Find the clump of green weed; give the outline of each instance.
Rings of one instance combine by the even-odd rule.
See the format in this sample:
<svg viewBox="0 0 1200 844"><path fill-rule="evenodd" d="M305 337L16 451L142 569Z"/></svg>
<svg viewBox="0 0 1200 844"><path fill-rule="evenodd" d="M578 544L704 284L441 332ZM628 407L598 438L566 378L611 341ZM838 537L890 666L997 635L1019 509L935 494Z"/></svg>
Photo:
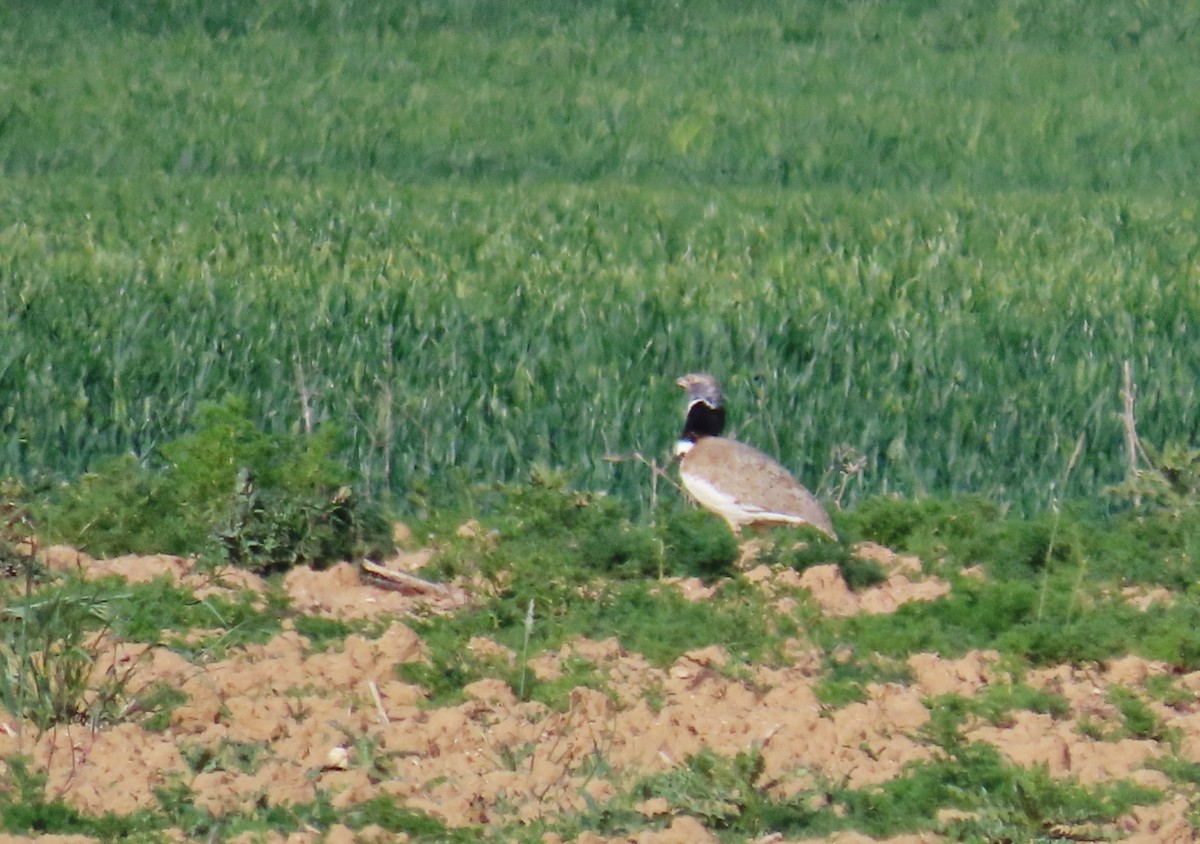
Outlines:
<svg viewBox="0 0 1200 844"><path fill-rule="evenodd" d="M465 700L464 688L471 683L486 677L503 679L516 692L520 682L519 670L501 654L478 654L466 645L471 637L461 635L456 624L434 622L416 623L417 628L421 631L430 655L430 662L416 661L399 664L395 669L398 677L406 682L420 685L426 692L426 704L431 707L455 705Z"/></svg>
<svg viewBox="0 0 1200 844"><path fill-rule="evenodd" d="M1021 579L1053 569L1079 565L1086 556L1084 535L1089 528L1071 512L1049 512L1026 518L1009 517L981 526L977 533L967 536L950 546L948 556L960 565L982 564L990 577L1002 579Z"/></svg>
<svg viewBox="0 0 1200 844"><path fill-rule="evenodd" d="M875 654L864 657L854 654L852 649L840 648L831 653L827 653L824 660L826 673L814 688L815 695L823 705L835 709L852 703L865 701L868 696L866 686L871 683L908 682L911 678L911 671L905 663Z"/></svg>
<svg viewBox="0 0 1200 844"><path fill-rule="evenodd" d="M318 615L298 615L293 620L295 631L309 640L310 647L318 651L324 651L337 642L342 641L355 630L355 626L345 621Z"/></svg>
<svg viewBox="0 0 1200 844"><path fill-rule="evenodd" d="M538 700L555 711L565 711L569 708L571 693L578 688L587 688L601 692L612 699L613 694L609 686L606 673L592 662L575 656L570 656L559 664L560 675L554 678L545 680L530 676L526 680L523 690L525 699Z"/></svg>
<svg viewBox="0 0 1200 844"><path fill-rule="evenodd" d="M164 827L169 826L178 829L190 840L217 840L223 821L228 822L234 819L228 815L218 818L207 808L197 802L195 791L176 774L169 778L168 783L154 789L154 795L158 805L154 814Z"/></svg>
<svg viewBox="0 0 1200 844"><path fill-rule="evenodd" d="M476 840L471 830L452 831L447 829L443 823L435 818L418 811L406 808L390 796L380 796L351 806L341 811L343 822L353 829L360 829L369 825L377 826L393 834L405 833L424 841L427 836L430 840L454 842L459 841L467 842Z"/></svg>
<svg viewBox="0 0 1200 844"><path fill-rule="evenodd" d="M1186 589L1193 583L1196 561L1200 559L1200 450L1180 443L1169 444L1160 450L1142 444L1135 438L1137 459L1122 482L1105 489L1108 495L1129 508L1115 521L1119 528L1103 537L1105 556L1119 562L1124 573L1133 574L1129 579L1160 584L1175 589Z"/></svg>
<svg viewBox="0 0 1200 844"><path fill-rule="evenodd" d="M930 563L941 561L957 569L979 564L984 566L989 576L1002 579L1023 578L1052 565L1079 561L1082 551L1084 526L1069 513L1046 513L1031 517L1006 515L999 505L975 496L908 500L888 497L871 499L844 518L853 534L901 550L917 554Z"/></svg>
<svg viewBox="0 0 1200 844"><path fill-rule="evenodd" d="M832 649L845 642L865 653L875 652L898 660L921 651L936 652L948 657L957 656L971 649L995 646L997 639L1016 626L1026 622L1037 613L1037 587L1027 583L999 584L962 579L949 594L932 602L913 602L902 605L895 613L880 615L861 614L841 619L828 619L811 631L812 636Z"/></svg>
<svg viewBox="0 0 1200 844"><path fill-rule="evenodd" d="M289 611L286 595L279 589L270 589L264 597L249 589L227 595L219 593L199 598L192 592L164 576L146 582L130 583L119 577L108 576L85 582L70 577L51 590L41 590L30 599L36 607L44 606L46 598L98 607L94 628L102 625L120 640L167 646L190 657L218 658L228 649L252 643L261 643L278 634L282 619ZM23 607L25 602L17 602L10 611ZM197 630L207 632L202 636L197 636Z"/></svg>
<svg viewBox="0 0 1200 844"><path fill-rule="evenodd" d="M173 711L188 701L188 695L175 685L160 680L142 689L137 695L137 710L147 714L141 723L144 728L152 732L163 732L170 726Z"/></svg>
<svg viewBox="0 0 1200 844"><path fill-rule="evenodd" d="M1109 823L1135 805L1158 801L1159 793L1123 783L1086 787L1075 782L1055 780L1044 768L1025 769L1007 762L996 748L985 743L951 742L937 759L908 766L904 774L873 788L861 790L834 790L833 799L842 808L847 824L877 838L936 827L938 810L952 807L968 814L947 824L946 831L958 840L1027 841L1040 839L1047 829L1072 825Z"/></svg>
<svg viewBox="0 0 1200 844"><path fill-rule="evenodd" d="M983 687L971 701L971 711L993 724L1002 724L1008 722L1012 710L1021 709L1058 718L1066 717L1070 711L1070 704L1061 694L1034 688L1023 682L991 683Z"/></svg>
<svg viewBox="0 0 1200 844"><path fill-rule="evenodd" d="M1120 686L1111 686L1107 693L1107 698L1119 711L1123 722L1120 732L1120 737L1158 741L1169 741L1173 732L1167 728L1163 721L1137 693L1130 689Z"/></svg>
<svg viewBox="0 0 1200 844"><path fill-rule="evenodd" d="M195 773L203 773L217 771L226 771L242 773L253 773L261 767L269 750L265 744L227 739L222 738L216 745L190 745L182 748L182 756L189 769Z"/></svg>
<svg viewBox="0 0 1200 844"><path fill-rule="evenodd" d="M818 834L836 827L838 822L828 808L813 808L806 793L787 800L776 800L769 795L762 780L765 760L758 748L738 753L732 758L723 757L706 748L687 758L682 766L642 780L634 789L635 798L663 798L674 812L697 817L708 829L733 831L752 837L770 832Z"/></svg>
<svg viewBox="0 0 1200 844"><path fill-rule="evenodd" d="M46 777L30 770L29 760L20 756L5 758L5 768L0 774L0 830L10 833L28 835L77 835L105 841L136 840L135 836L162 829L165 825L161 820L144 811L125 816L108 812L97 817L85 815L59 798L48 801L45 788Z"/></svg>
<svg viewBox="0 0 1200 844"><path fill-rule="evenodd" d="M263 641L279 632L281 619L287 608L281 592L269 591L266 601L249 589L233 595L216 594L201 598L164 577L136 584L114 576L88 581L70 576L13 600L0 611L0 704L41 731L62 723L86 723L94 726L137 718L150 730L162 730L169 724L171 711L187 700L181 692L162 683L139 687L133 680L141 660L125 664L116 662L106 671L98 671L101 659L111 652L112 641L144 642L153 646L167 644L187 653L213 655L240 644ZM210 632L204 638L195 637L197 627Z"/></svg>
<svg viewBox="0 0 1200 844"><path fill-rule="evenodd" d="M1116 514L1110 524L1089 534L1089 567L1095 574L1129 583L1160 585L1176 592L1183 592L1194 586L1197 563L1200 559L1200 507L1174 512L1163 509L1148 509L1143 507Z"/></svg>
<svg viewBox="0 0 1200 844"><path fill-rule="evenodd" d="M37 520L47 540L69 543L100 556L113 554L159 552L185 554L204 547L208 537L204 511L189 511L168 469L152 469L128 454L102 461L78 480L57 490L46 500L35 505Z"/></svg>
<svg viewBox="0 0 1200 844"><path fill-rule="evenodd" d="M467 844L478 839L478 829L449 830L440 820L415 810L407 809L388 796L376 797L364 802L335 809L325 791L318 789L314 800L308 804L259 805L250 810L224 813L216 816L196 802L194 791L184 782L177 780L154 791L159 804L157 811L147 811L127 817L130 822L138 821L151 830L170 827L183 833L188 840L224 840L242 837L257 839L273 834L285 834L299 830L327 830L335 824L344 824L355 831L374 824L392 833L407 833L415 841L430 841ZM229 767L220 770L241 770L238 758L244 749L230 748ZM103 840L125 840L125 835L105 836Z"/></svg>
<svg viewBox="0 0 1200 844"><path fill-rule="evenodd" d="M642 579L663 576L696 576L708 582L735 574L739 550L737 541L725 523L698 509L689 507L665 508L658 513L655 527L636 524L631 520L627 503L604 494L574 490L564 473L535 468L527 482L498 485L468 493L476 508L472 515L485 524L487 535L466 540L448 537L434 567L448 577L474 565L488 577L511 568L520 559L553 557L555 561L569 560L571 569L584 578ZM448 534L454 525L441 517L437 533ZM553 561L546 568L557 568Z"/></svg>
<svg viewBox="0 0 1200 844"><path fill-rule="evenodd" d="M1193 693L1179 683L1179 676L1172 674L1157 674L1146 677L1143 688L1151 699L1170 707L1176 707L1190 704L1194 699Z"/></svg>
<svg viewBox="0 0 1200 844"><path fill-rule="evenodd" d="M937 696L925 702L931 713L930 720L922 732L935 744L946 747L957 745L961 741L959 731L968 718L981 718L994 725L1010 724L1012 711L1019 709L1050 715L1055 718L1065 717L1070 711L1070 703L1060 695L1033 688L1018 680L1011 682L1000 682L987 684L971 697L951 693Z"/></svg>
<svg viewBox="0 0 1200 844"><path fill-rule="evenodd" d="M99 554L162 552L184 554L210 548L225 561L261 572L306 563L317 565L390 546L390 534L381 514L354 495L349 474L335 463L337 429L324 427L310 435L270 435L255 428L244 402L231 398L221 404L207 405L199 412L197 430L160 447L152 457L142 462L130 455L109 460L44 503L38 515L47 535Z"/></svg>
<svg viewBox="0 0 1200 844"><path fill-rule="evenodd" d="M965 743L955 733L956 718L950 717L943 732L947 743L933 760L910 764L900 776L865 789L850 789L834 783L823 783L812 791L784 799L772 797L762 780L763 758L756 749L726 759L706 749L687 759L681 767L642 780L632 791L633 799L664 798L674 812L693 815L709 829L755 836L774 831L811 837L849 828L879 837L936 829L940 810L951 808L965 812L963 819L949 822L947 830L966 837L958 840L1034 840L1053 827L1111 822L1136 804L1157 801L1158 793L1122 783L1092 787L1055 780L1043 769L1025 769L1008 763L997 749L985 743Z"/></svg>
<svg viewBox="0 0 1200 844"><path fill-rule="evenodd" d="M20 483L11 479L0 480L0 576L31 575L36 562L29 546L34 538L32 519L24 499L24 489Z"/></svg>
<svg viewBox="0 0 1200 844"><path fill-rule="evenodd" d="M725 647L735 661L775 658L781 641L796 630L788 619L771 619L758 589L727 584L708 602L691 602L673 587L638 581L592 584L571 594L565 591L533 623L528 655L557 650L566 642L577 637L597 639L616 637L624 649L642 654L654 665L668 665L687 651L715 644ZM403 679L423 685L434 702L460 701L462 686L484 677L500 677L518 693L522 674L520 666L502 657L474 655L466 645L473 636L487 636L516 653L522 652L526 601L499 594L480 606L445 616L413 621L429 651L429 663L411 663L398 668ZM524 696L557 706L563 703L570 689L560 682L528 679ZM582 663L570 672L571 683L606 690L604 676ZM526 583L511 585L526 595L535 587Z"/></svg>
<svg viewBox="0 0 1200 844"><path fill-rule="evenodd" d="M807 628L811 638L829 650L846 643L863 652L876 652L896 659L927 650L952 658L973 649L993 648L1033 665L1097 662L1132 653L1190 670L1200 664L1200 596L1189 593L1177 596L1171 604L1146 613L1113 593L1083 590L1072 570L1054 572L1042 583L1019 580L979 580L967 577L957 579L951 592L933 601L907 603L890 614L821 619Z"/></svg>
<svg viewBox="0 0 1200 844"><path fill-rule="evenodd" d="M946 498L903 498L892 496L879 496L864 500L852 510L841 513L839 528L850 538L871 540L894 550L923 554L960 538L977 536L983 527L1003 517L1003 509L996 503L978 496L961 496Z"/></svg>
<svg viewBox="0 0 1200 844"><path fill-rule="evenodd" d="M864 790L831 789L831 797L849 825L877 838L942 826L936 821L940 809L958 809L964 817L948 822L943 830L958 840L1034 840L1059 825L1111 822L1136 804L1158 802L1159 793L1120 782L1089 787L1051 777L1044 767L1024 768L1008 762L998 748L983 742L967 742L960 730L969 717L991 709L990 703L951 694L926 701L931 717L921 734L940 751L930 760L909 764L900 776Z"/></svg>
<svg viewBox="0 0 1200 844"><path fill-rule="evenodd" d="M664 573L679 576L696 576L707 582L735 574L739 550L738 542L729 528L724 522L697 508L687 507L663 511L658 514L658 532L664 548Z"/></svg>
<svg viewBox="0 0 1200 844"><path fill-rule="evenodd" d="M0 615L0 701L11 712L33 724L40 731L65 723L86 723L94 726L120 720L131 696L129 686L135 666L114 667L99 683L94 682L94 669L103 646L104 635L111 627L111 607L103 598L59 586L10 605Z"/></svg>
<svg viewBox="0 0 1200 844"><path fill-rule="evenodd" d="M194 599L181 609L180 615L170 620L171 627L181 635L163 637L163 642L179 653L203 660L219 659L230 649L250 644L262 644L277 635L281 629L281 620L288 612L286 597L277 591L268 592L265 607L256 593L247 590L231 596L212 595L199 600ZM132 637L136 634L144 640L159 641L161 630L156 633L145 626L150 619L146 618L138 628L130 628L126 635ZM186 632L195 628L216 626L216 630L207 635L199 636ZM154 604L145 602L139 609L149 611Z"/></svg>
<svg viewBox="0 0 1200 844"><path fill-rule="evenodd" d="M1196 786L1200 786L1200 762L1183 759L1176 755L1172 755L1150 760L1148 766L1160 770L1175 782Z"/></svg>
<svg viewBox="0 0 1200 844"><path fill-rule="evenodd" d="M847 543L826 536L811 528L779 528L770 533L770 540L759 554L757 561L768 564L780 564L801 572L811 567L821 565L836 565L843 579L851 590L858 591L882 583L886 580L886 573L878 562L856 556Z"/></svg>
<svg viewBox="0 0 1200 844"><path fill-rule="evenodd" d="M1200 450L1181 443L1170 443L1160 450L1138 443L1145 464L1132 467L1123 481L1108 488L1106 492L1116 498L1127 501L1136 507L1148 510L1163 510L1176 517L1200 507Z"/></svg>
<svg viewBox="0 0 1200 844"><path fill-rule="evenodd" d="M1051 579L1063 572L1072 572L1077 582L1068 587L1078 601L1099 582L1148 583L1183 592L1193 583L1195 566L1200 558L1200 507L1186 505L1186 491L1192 487L1190 480L1168 495L1143 495L1138 506L1113 514L1103 512L1095 502L1070 502L1031 516L1007 514L1000 507L972 496L910 501L893 498L874 498L842 516L841 523L849 537L870 539L921 556L926 565L954 572L970 566L981 565L990 579L1022 581L1033 575Z"/></svg>
<svg viewBox="0 0 1200 844"><path fill-rule="evenodd" d="M652 530L632 524L621 501L601 494L581 492L571 489L564 474L537 469L528 483L497 486L480 503L484 506L478 518L490 529L483 536L449 539L431 569L448 576L472 569L495 581L507 580L510 575L533 567L549 576L545 586L570 588L600 576L639 578L657 575L661 565L661 552Z"/></svg>

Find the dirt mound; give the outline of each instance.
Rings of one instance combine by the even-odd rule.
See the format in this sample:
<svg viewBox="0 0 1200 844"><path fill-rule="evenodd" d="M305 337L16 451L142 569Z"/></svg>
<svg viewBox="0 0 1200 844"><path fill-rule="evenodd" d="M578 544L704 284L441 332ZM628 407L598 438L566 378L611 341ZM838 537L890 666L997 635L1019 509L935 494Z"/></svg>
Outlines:
<svg viewBox="0 0 1200 844"><path fill-rule="evenodd" d="M727 757L757 747L771 795L790 798L832 781L860 789L891 780L908 764L936 753L920 736L929 719L928 699L949 693L971 698L990 685L1010 682L994 652L973 652L957 659L917 653L906 662L913 681L867 684L863 700L833 709L821 703L816 690L824 675L821 657L798 641L789 643L794 659L789 666L730 672L725 651L715 646L689 653L660 669L614 640L576 640L532 659L528 666L541 680L561 677L568 660L594 665L609 692L576 687L563 711L517 700L508 684L492 678L469 684L463 703L430 708L420 687L397 680L396 665L426 659L423 641L404 620L416 613L451 611L465 600L461 594L388 592L362 579L356 567L342 564L326 571L295 569L282 582L296 609L336 619L374 619L383 626L378 636L350 635L334 649L320 651L294 629L208 662L195 663L169 650L111 642L97 666L129 666L141 687L163 681L187 695L165 730L153 732L132 721L105 728L59 727L36 737L4 714L0 757L25 752L47 779L47 792L88 814L125 813L155 807L155 789L179 781L194 793L196 804L218 814L261 806L306 803L323 790L339 809L385 794L456 827L527 820L588 809L645 775L668 771L705 749ZM965 737L994 745L1014 762L1087 783L1123 779L1168 790L1171 782L1152 765L1164 748L1155 738L1109 740L1095 732L1115 716L1108 692L1115 687L1137 690L1166 667L1130 657L1090 671L1062 666L1029 673L1024 682L1064 698L1070 711L1059 717L1017 709L1001 723L970 723ZM817 566L802 573L756 565L744 574L777 602L796 602L796 590L806 590L820 611L836 615L890 612L907 601L935 599L949 586L923 575L918 561L870 545L859 550L887 571L886 582L860 592L849 591L835 566ZM70 549L51 548L42 553L47 565L139 581L166 576L203 594L266 589L262 579L240 571L202 576L188 559L162 556L94 560ZM1132 841L1191 841L1190 800L1182 797L1133 811L1115 830ZM651 799L637 807L646 817L663 818L663 828L619 840L643 843L716 841L693 816L670 817L666 801ZM1200 758L1200 710L1192 699L1184 705L1149 704L1189 758ZM489 639L478 638L471 650L510 661L516 657ZM695 580L667 585L701 601L710 589ZM327 840L370 840L370 833L341 827L327 833ZM389 561L399 571L416 571L420 560ZM1193 693L1200 688L1200 675L1176 678ZM825 839L847 843L870 840L853 832ZM933 836L905 836L893 841L935 841Z"/></svg>

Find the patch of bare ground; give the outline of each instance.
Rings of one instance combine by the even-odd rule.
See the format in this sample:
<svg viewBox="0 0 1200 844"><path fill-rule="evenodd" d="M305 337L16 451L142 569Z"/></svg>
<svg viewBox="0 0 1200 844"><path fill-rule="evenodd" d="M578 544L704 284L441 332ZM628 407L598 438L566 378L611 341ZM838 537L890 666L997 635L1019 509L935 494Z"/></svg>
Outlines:
<svg viewBox="0 0 1200 844"><path fill-rule="evenodd" d="M809 567L801 573L789 568L770 567L762 564L754 565L744 573L748 579L763 586L770 595L782 592L791 594L798 590L806 590L823 613L833 616L847 616L859 613L880 614L894 612L899 606L912 601L931 601L947 593L950 586L942 579L923 575L920 562L915 556L897 554L875 543L861 543L854 548L856 556L879 565L887 577L882 584L857 591L850 590L836 565L820 565ZM794 605L794 599L786 596L776 603L776 608L786 612Z"/></svg>
<svg viewBox="0 0 1200 844"><path fill-rule="evenodd" d="M714 844L721 840L694 818L685 815L672 818L667 826L660 830L649 830L618 838L607 838L591 833L585 833L574 839L575 844ZM779 834L769 834L753 840L756 844L926 844L943 840L933 834L923 835L905 835L884 839L878 839L856 832L849 831L834 833L826 837L811 839L789 839ZM563 840L554 834L543 838L544 844L563 844Z"/></svg>
<svg viewBox="0 0 1200 844"><path fill-rule="evenodd" d="M1168 606L1174 603L1174 599L1170 591L1162 587L1149 587L1142 585L1125 586L1119 591L1123 599L1143 612L1151 610L1155 605Z"/></svg>
<svg viewBox="0 0 1200 844"><path fill-rule="evenodd" d="M614 640L579 639L531 659L528 668L543 680L561 677L566 660L587 660L602 675L607 691L576 687L563 711L517 700L507 683L489 678L468 685L464 703L430 709L421 688L396 679L396 665L426 658L422 641L404 620L415 614L452 611L466 600L465 591L404 593L365 583L354 566L340 565L326 571L293 570L282 584L297 610L340 619L376 619L384 632L374 638L351 634L336 648L320 652L289 626L267 644L248 646L199 665L167 649L113 643L98 664L132 666L139 686L165 681L188 696L160 733L130 721L105 728L59 727L39 736L1 712L0 759L26 753L46 779L48 793L91 815L154 808L154 789L178 781L193 790L196 804L217 814L269 805L308 803L323 791L339 809L385 794L456 827L527 821L586 810L647 775L672 769L705 748L726 756L759 747L765 766L761 779L774 797L791 797L830 781L864 789L895 778L906 765L937 754L919 735L931 716L925 702L942 694L973 696L991 684L1010 682L992 652L971 652L956 660L922 653L908 659L912 682L868 684L865 700L835 709L821 705L814 690L823 677L822 658L799 641L789 643L790 665L729 671L725 650L715 646L688 653L665 668L655 667ZM1059 718L1017 709L1002 723L971 723L965 737L993 744L1014 762L1087 783L1126 779L1171 791L1172 783L1152 765L1166 750L1151 738L1089 738L1080 721L1111 723L1116 716L1107 691L1117 686L1145 696L1145 681L1168 670L1162 665L1128 657L1091 670L1061 666L1030 672L1024 682L1064 697L1070 713ZM933 600L950 587L922 574L919 562L873 545L858 550L884 567L888 579L878 586L852 593L832 565L795 572L753 564L745 574L786 611L807 592L820 611L836 615L890 612L909 600ZM197 590L266 590L261 578L233 570L218 579L196 572L192 560L163 556L95 560L66 548L44 550L48 565L138 580L166 576ZM1133 842L1192 841L1191 795L1176 793L1159 805L1137 808L1107 832ZM1148 704L1166 728L1179 736L1181 756L1200 760L1200 673L1175 677L1187 702ZM694 817L672 817L664 800L638 806L646 817L662 820L662 827L615 840L645 844L717 840ZM321 834L329 841L372 840L372 831L339 827ZM223 749L233 746L254 748L243 764L220 764ZM486 638L469 645L514 663L517 656ZM709 588L694 580L673 584L695 600L706 600ZM398 558L387 565L415 573L421 559ZM893 837L894 844L942 840L926 834ZM822 841L869 842L858 833L843 832ZM299 833L288 841L318 840Z"/></svg>

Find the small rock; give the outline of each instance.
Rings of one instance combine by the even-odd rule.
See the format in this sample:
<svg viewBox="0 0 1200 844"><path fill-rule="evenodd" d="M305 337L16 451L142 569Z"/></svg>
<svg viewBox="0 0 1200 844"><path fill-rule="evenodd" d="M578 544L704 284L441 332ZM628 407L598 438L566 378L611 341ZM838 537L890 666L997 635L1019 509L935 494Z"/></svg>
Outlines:
<svg viewBox="0 0 1200 844"><path fill-rule="evenodd" d="M349 767L349 752L347 748L343 746L335 746L328 752L325 765L326 769L345 770Z"/></svg>

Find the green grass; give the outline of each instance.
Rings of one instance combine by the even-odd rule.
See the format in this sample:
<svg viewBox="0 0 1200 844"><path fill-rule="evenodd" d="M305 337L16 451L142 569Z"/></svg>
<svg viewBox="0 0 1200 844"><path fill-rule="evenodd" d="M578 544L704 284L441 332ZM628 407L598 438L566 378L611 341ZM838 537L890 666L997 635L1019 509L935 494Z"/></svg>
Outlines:
<svg viewBox="0 0 1200 844"><path fill-rule="evenodd" d="M1124 0L1099 14L1080 0L1045 9L1027 0L995 4L752 2L734 11L712 0L669 3L588 2L494 3L472 0L447 5L366 2L203 3L168 0L142 9L125 2L17 4L7 7L2 46L12 73L0 161L9 173L226 175L309 178L323 174L379 173L400 183L453 180L682 182L687 185L798 187L830 185L851 190L928 187L1120 190L1133 186L1169 190L1196 172L1196 114L1175 108L1172 96L1195 87L1200 14L1194 3L1146 4ZM62 41L80 45L68 57Z"/></svg>
<svg viewBox="0 0 1200 844"><path fill-rule="evenodd" d="M890 616L858 616L834 623L819 631L820 641L829 644L840 639L858 642L864 650L900 659L917 652L934 651L950 657L978 648L996 647L1039 665L1101 661L1131 653L1151 659L1161 659L1188 671L1200 666L1200 642L1193 626L1200 610L1193 595L1178 595L1173 606L1145 613L1124 602L1100 597L1104 584L1096 583L1077 589L1071 579L1053 582L1054 599L1043 605L1037 588L1014 580L983 586L963 582L948 596L927 604L907 604ZM1075 600L1086 605L1072 607Z"/></svg>
<svg viewBox="0 0 1200 844"><path fill-rule="evenodd" d="M7 6L0 37L6 107L0 113L0 326L0 473L69 478L116 454L146 458L190 429L202 404L237 394L273 434L333 419L346 434L337 456L373 492L415 512L460 472L475 480L517 480L533 462L572 469L585 489L609 489L648 511L648 471L640 463L607 464L606 453L664 455L680 423L674 376L704 366L727 379L736 433L774 452L825 494L839 487L840 453L866 458L844 495L972 491L1031 510L1120 480L1118 393L1121 360L1133 361L1143 436L1154 443L1193 437L1196 368L1182 339L1200 312L1194 203L1177 188L1196 180L1199 113L1186 104L1200 77L1196 4L1119 3L1098 14L1088 4L754 3L735 12L715 3L378 4L374 3L61 3ZM1063 469L1081 436L1085 447L1066 480Z"/></svg>
<svg viewBox="0 0 1200 844"><path fill-rule="evenodd" d="M875 837L936 830L961 841L1070 840L1070 828L1109 822L1139 804L1154 803L1159 798L1155 791L1125 783L1093 787L1055 780L1042 769L1026 770L1009 764L996 749L986 744L953 742L931 761L907 765L901 775L876 787L853 789L834 783L822 783L789 799L772 798L760 781L764 760L756 749L726 759L706 749L688 758L685 764L637 783L630 791L563 827L573 833L585 828L609 835L626 834L653 824L631 810L631 803L653 797L664 799L673 813L692 815L726 841L749 841L771 832L810 837L827 836L838 830L856 829ZM943 822L936 817L943 808L962 811L963 819Z"/></svg>
<svg viewBox="0 0 1200 844"><path fill-rule="evenodd" d="M244 773L255 773L266 759L264 754L269 753L267 748L257 743L222 739L215 747L191 746L183 748L182 754L189 769L194 773L203 773L215 771L228 771Z"/></svg>
<svg viewBox="0 0 1200 844"><path fill-rule="evenodd" d="M570 468L584 487L609 489L648 508L650 470L636 462L609 464L604 456L638 451L663 460L682 418L674 376L704 366L726 377L736 434L772 452L827 495L837 483L835 451L848 447L865 456L864 472L850 483L846 504L869 492L937 493L971 490L1034 510L1056 497L1090 494L1122 477L1118 392L1121 360L1131 359L1139 383L1142 435L1152 442L1190 438L1195 372L1179 333L1200 315L1200 300L1185 274L1198 245L1182 205L1090 195L971 197L728 192L720 197L693 191L562 186L392 188L387 182L312 191L307 183L194 182L183 205L171 181L155 176L129 188L73 178L51 194L43 181L16 180L23 202L0 217L11 285L0 293L14 338L0 374L6 402L6 470L74 474L111 454L143 455L193 429L201 405L240 394L269 433L303 430L305 397L314 418L335 420L346 438L337 455L371 490L419 512L429 489L461 472L475 480L516 480L534 463ZM129 231L107 224L93 247L81 242L76 221L98 213L98 202L128 220ZM3 224L5 214L46 218L37 232ZM1080 436L1086 448L1064 484L1063 471ZM1114 233L1134 223L1143 233L1125 241Z"/></svg>
<svg viewBox="0 0 1200 844"><path fill-rule="evenodd" d="M881 788L846 793L841 797L855 826L874 836L886 836L905 830L931 827L938 808L951 807L978 813L972 818L947 824L956 841L1036 840L1052 830L1079 824L1094 824L1112 820L1137 805L1157 802L1159 798L1155 791L1125 783L1089 788L1075 783L1055 780L1042 768L1027 770L1008 764L997 749L981 742L956 746L944 757L925 764L911 766L905 774L884 784ZM1057 840L1070 840L1066 834Z"/></svg>
<svg viewBox="0 0 1200 844"><path fill-rule="evenodd" d="M871 683L906 683L912 680L912 673L908 666L895 660L867 653L855 653L852 648L844 648L836 651L827 651L824 655L826 676L813 688L817 699L826 707L836 709L851 703L866 701L870 697L866 686Z"/></svg>

